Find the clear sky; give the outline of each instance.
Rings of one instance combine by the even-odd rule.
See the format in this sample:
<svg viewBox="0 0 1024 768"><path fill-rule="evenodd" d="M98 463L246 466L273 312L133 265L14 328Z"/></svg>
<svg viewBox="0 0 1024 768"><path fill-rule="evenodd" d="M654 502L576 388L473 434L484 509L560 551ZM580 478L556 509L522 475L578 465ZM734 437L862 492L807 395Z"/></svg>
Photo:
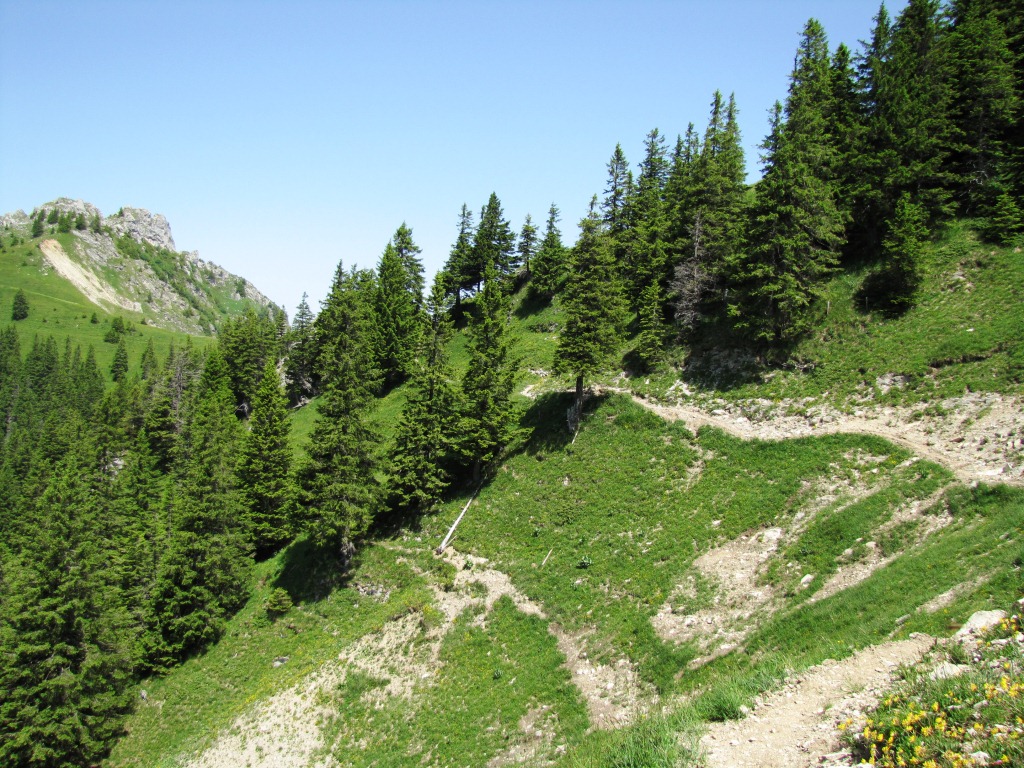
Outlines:
<svg viewBox="0 0 1024 768"><path fill-rule="evenodd" d="M109 215L123 206L143 207L168 217L177 246L243 275L291 314L305 290L315 312L338 263L374 267L386 243L403 220L411 227L430 275L446 261L463 202L477 213L494 190L517 233L527 212L541 226L552 201L561 208L563 240L571 244L590 197L604 189L607 161L618 141L634 167L641 160L644 136L655 126L673 142L691 120L703 132L713 91L735 92L751 180L759 175L758 150L772 102L784 98L799 34L812 15L824 24L832 46L868 39L879 0L697 0L613 2L396 1L76 0L0 0L0 212L31 208L60 196L87 199ZM891 0L886 7L895 16L906 0Z"/></svg>

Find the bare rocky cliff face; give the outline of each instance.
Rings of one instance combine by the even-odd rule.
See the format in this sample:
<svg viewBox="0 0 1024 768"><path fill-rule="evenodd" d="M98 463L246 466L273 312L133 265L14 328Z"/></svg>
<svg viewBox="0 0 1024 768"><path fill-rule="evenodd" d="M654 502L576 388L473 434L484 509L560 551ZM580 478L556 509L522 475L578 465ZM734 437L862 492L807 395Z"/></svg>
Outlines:
<svg viewBox="0 0 1024 768"><path fill-rule="evenodd" d="M71 281L90 301L115 314L127 308L141 313L149 324L194 334L211 334L224 318L243 312L248 305L263 310L273 307L272 302L249 282L217 265L199 258L198 252L177 252L168 219L141 208L125 207L106 218L94 205L84 201L61 198L37 207L31 215L18 211L0 216L0 228L26 238L30 236L33 219L41 210L45 221L55 209L58 216L72 223L66 230L71 236L72 247L68 249L51 240L43 251L43 269L53 269ZM60 226L47 223L44 238L60 232ZM126 239L144 246L140 248L123 248ZM109 291L96 292L96 283L108 287ZM76 280L75 275L84 275L84 279Z"/></svg>

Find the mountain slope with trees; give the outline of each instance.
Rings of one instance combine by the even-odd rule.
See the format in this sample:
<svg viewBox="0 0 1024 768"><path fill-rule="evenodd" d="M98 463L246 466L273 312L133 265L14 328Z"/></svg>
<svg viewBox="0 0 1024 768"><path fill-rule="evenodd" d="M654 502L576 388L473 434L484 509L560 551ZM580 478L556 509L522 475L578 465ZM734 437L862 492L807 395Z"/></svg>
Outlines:
<svg viewBox="0 0 1024 768"><path fill-rule="evenodd" d="M462 205L448 262L428 293L413 229L402 222L371 270L338 265L328 296L315 314L304 299L290 328L280 313L252 308L220 322L216 340L120 348L143 319L60 317L103 327L111 366L70 337L19 331L34 317L32 283L10 285L11 326L0 332L1 520L7 533L0 556L0 755L11 765L202 765L208 754L269 766L285 752L308 764L428 764L697 765L696 738L706 721L740 718L759 695L806 668L915 631L940 636L979 608L1010 605L1021 593L1024 347L1021 193L1021 12L1016 3L911 1L895 19L882 8L864 50L830 49L825 30L812 18L803 29L788 89L769 121L762 180L747 187L734 98L715 91L703 134L691 123L673 146L654 128L634 170L616 145L602 198L595 196L573 245L564 244L554 203L541 233L529 217L518 240L495 192L479 211ZM871 422L911 420L938 441L956 421L960 450L1006 462L991 475L951 465L913 441L827 427L838 413ZM79 222L55 207L5 243L22 259L50 237L69 253ZM154 270L167 249L131 238L137 218L125 211L120 225ZM800 419L800 429L741 439L776 419ZM971 423L986 427L998 406L997 433L967 445ZM688 425L659 417L655 398L695 418Z"/></svg>

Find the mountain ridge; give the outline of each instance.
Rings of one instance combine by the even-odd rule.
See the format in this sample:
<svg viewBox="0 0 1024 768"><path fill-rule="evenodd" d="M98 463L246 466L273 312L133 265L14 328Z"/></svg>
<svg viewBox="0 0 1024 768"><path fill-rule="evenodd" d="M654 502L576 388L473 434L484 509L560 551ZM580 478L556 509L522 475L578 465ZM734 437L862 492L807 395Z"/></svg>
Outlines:
<svg viewBox="0 0 1024 768"><path fill-rule="evenodd" d="M110 313L136 312L149 324L169 330L204 335L212 335L223 320L251 308L261 311L278 312L278 307L248 280L199 257L198 251L177 251L167 218L143 208L123 207L108 217L89 202L61 197L32 209L31 215L22 210L0 215L0 228L17 243L32 243L40 257L36 266L45 273L51 269L76 287L91 303Z"/></svg>

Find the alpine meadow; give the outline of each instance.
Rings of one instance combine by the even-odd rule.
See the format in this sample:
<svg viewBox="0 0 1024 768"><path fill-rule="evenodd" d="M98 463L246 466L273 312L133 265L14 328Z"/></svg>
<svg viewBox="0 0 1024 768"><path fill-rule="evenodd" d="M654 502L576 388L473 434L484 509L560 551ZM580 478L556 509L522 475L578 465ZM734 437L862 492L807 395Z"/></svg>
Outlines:
<svg viewBox="0 0 1024 768"><path fill-rule="evenodd" d="M761 177L750 183L736 96L708 87L708 110L686 126L652 127L632 163L618 143L581 221L563 221L561 201L511 222L496 191L451 210L451 246L445 266L430 276L411 221L398 221L372 268L339 262L319 307L305 295L290 317L247 280L176 246L165 217L128 206L113 213L65 196L0 218L0 766L16 768L328 768L386 766L669 768L1024 765L1024 0L910 0L891 16L883 4L860 46L832 45L821 22L807 20L760 147Z"/></svg>

